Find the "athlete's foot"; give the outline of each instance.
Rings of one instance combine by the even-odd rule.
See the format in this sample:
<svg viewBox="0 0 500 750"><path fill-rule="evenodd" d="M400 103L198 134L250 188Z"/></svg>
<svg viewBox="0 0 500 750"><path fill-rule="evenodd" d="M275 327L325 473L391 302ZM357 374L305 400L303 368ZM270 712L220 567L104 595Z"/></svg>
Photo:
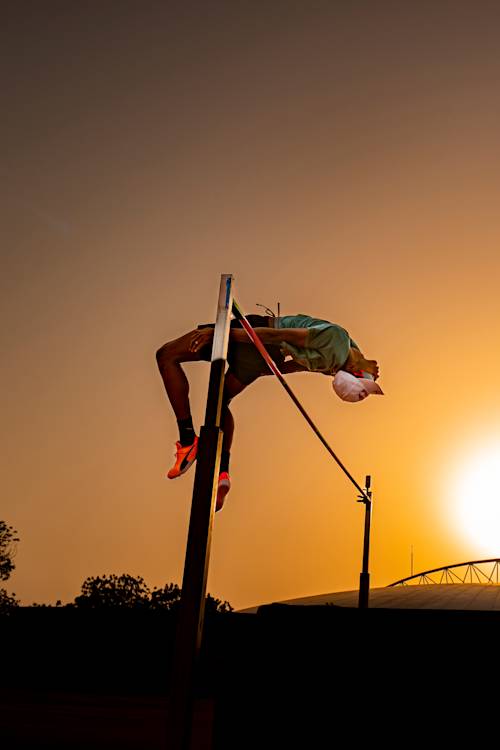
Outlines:
<svg viewBox="0 0 500 750"><path fill-rule="evenodd" d="M230 490L231 484L230 477L228 472L221 472L219 476L215 512L220 511L223 507L226 496Z"/></svg>
<svg viewBox="0 0 500 750"><path fill-rule="evenodd" d="M197 457L198 437L195 436L193 444L186 446L182 446L180 442L176 442L176 460L174 466L168 471L167 478L172 479L177 478L187 471L193 464Z"/></svg>

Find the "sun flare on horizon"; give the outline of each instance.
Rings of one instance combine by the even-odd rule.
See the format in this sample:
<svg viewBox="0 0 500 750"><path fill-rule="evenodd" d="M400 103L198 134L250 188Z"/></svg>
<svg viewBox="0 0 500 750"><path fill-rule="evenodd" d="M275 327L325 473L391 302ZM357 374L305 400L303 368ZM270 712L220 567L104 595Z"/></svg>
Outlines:
<svg viewBox="0 0 500 750"><path fill-rule="evenodd" d="M495 557L500 557L500 438L463 458L460 467L456 472L452 488L455 508L455 520L461 534L469 539L483 553Z"/></svg>

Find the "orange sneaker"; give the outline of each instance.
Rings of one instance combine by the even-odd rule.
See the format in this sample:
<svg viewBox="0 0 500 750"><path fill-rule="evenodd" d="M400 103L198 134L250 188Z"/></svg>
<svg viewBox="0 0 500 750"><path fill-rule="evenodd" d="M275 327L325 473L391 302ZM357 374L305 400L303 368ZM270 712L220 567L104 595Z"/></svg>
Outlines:
<svg viewBox="0 0 500 750"><path fill-rule="evenodd" d="M231 486L230 476L229 476L228 472L221 472L219 476L216 503L215 512L220 511L224 504L225 498L229 491Z"/></svg>
<svg viewBox="0 0 500 750"><path fill-rule="evenodd" d="M182 446L180 442L176 442L176 460L174 466L168 471L167 478L172 479L177 478L187 471L192 465L197 458L198 437L195 436L193 444L188 446Z"/></svg>

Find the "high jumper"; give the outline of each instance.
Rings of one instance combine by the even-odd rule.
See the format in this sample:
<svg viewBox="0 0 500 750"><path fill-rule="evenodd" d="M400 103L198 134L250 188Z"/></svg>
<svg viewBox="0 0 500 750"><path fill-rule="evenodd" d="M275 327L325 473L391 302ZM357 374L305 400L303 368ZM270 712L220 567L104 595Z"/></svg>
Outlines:
<svg viewBox="0 0 500 750"><path fill-rule="evenodd" d="M280 317L253 315L246 316L248 321L283 375L306 371L319 373L333 377L333 389L342 400L353 402L359 401L371 394L383 394L378 384L379 370L377 361L366 359L357 344L343 327L325 320L301 314ZM176 444L176 461L167 475L170 480L181 476L192 466L197 457L198 439L192 421L189 398L189 383L181 365L185 361L210 361L214 324L201 324L195 329L163 345L155 355L169 400L177 420L179 429L179 440ZM231 326L227 359L229 366L225 376L221 423L223 439L216 505L216 510L220 510L231 485L229 473L230 454L234 431L234 420L228 404L259 377L271 374L265 361L251 341L239 320L231 320Z"/></svg>

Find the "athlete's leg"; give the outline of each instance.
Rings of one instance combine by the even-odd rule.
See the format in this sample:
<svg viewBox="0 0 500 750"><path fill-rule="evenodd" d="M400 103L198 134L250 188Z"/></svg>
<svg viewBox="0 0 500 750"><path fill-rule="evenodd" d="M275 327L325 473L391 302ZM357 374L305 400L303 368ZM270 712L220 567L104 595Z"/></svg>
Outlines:
<svg viewBox="0 0 500 750"><path fill-rule="evenodd" d="M189 383L181 366L181 362L196 361L203 359L199 352L194 352L189 349L195 332L192 331L175 340L165 343L156 353L156 358L166 391L177 420L183 420L190 417L189 388Z"/></svg>
<svg viewBox="0 0 500 750"><path fill-rule="evenodd" d="M243 391L248 386L240 382L230 371L225 375L225 380L223 398L223 409L221 418L221 422L223 431L223 440L222 451L230 453L234 432L234 419L229 407L230 401Z"/></svg>
<svg viewBox="0 0 500 750"><path fill-rule="evenodd" d="M181 362L194 361L210 359L210 343L196 351L192 351L194 343L199 341L200 333L196 331L192 331L177 339L167 343L158 350L156 358L169 400L176 416L179 430L179 440L176 444L176 457L174 465L169 471L167 475L169 479L177 478L187 471L196 459L198 442L190 411L189 394L189 383L181 366Z"/></svg>
<svg viewBox="0 0 500 750"><path fill-rule="evenodd" d="M218 485L215 510L220 511L224 504L225 498L231 487L231 482L229 474L230 454L234 431L234 419L229 407L230 400L243 391L247 386L239 381L231 371L230 369L225 377L221 421L223 432L223 440L219 473Z"/></svg>

